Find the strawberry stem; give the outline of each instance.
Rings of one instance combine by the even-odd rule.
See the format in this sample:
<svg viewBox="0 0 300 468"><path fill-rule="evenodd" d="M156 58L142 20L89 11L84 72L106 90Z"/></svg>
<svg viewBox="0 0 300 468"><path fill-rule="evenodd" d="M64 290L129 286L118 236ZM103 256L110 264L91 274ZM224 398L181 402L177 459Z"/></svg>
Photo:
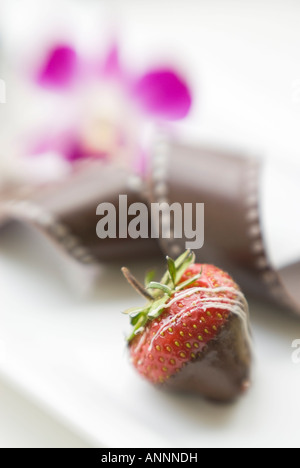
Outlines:
<svg viewBox="0 0 300 468"><path fill-rule="evenodd" d="M128 268L124 267L121 270L124 276L128 282L139 294L145 298L150 301L154 301L154 298L145 288L131 273Z"/></svg>

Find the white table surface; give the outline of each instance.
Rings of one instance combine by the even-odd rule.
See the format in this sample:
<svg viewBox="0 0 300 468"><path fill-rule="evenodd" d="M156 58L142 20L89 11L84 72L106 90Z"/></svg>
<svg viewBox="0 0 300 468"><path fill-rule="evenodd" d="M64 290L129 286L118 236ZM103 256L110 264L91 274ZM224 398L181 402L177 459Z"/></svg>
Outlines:
<svg viewBox="0 0 300 468"><path fill-rule="evenodd" d="M88 448L92 446L69 427L67 427L50 413L40 408L19 390L1 380L0 385L0 412L1 416L0 423L0 448L66 448Z"/></svg>
<svg viewBox="0 0 300 468"><path fill-rule="evenodd" d="M0 254L1 309L0 314L0 387L3 398L0 407L0 445L59 445L197 447L232 446L299 446L299 432L300 408L298 403L300 366L292 363L292 341L300 338L300 321L262 304L250 301L256 359L252 388L246 397L233 406L216 406L195 398L184 398L159 392L137 377L128 363L123 338L128 326L120 311L139 302L120 276L118 265L101 272L95 289L88 295L88 284L93 273L70 268L70 264L62 264L50 246L34 234L16 226L1 232ZM201 92L184 130L194 138L243 147L248 151L257 150L271 162L286 162L299 169L299 135L300 103L297 92L297 83L300 78L300 33L299 29L300 3L295 1L248 1L236 2L231 0L142 2L126 0L122 2L113 2L123 25L121 34L126 58L142 67L159 51L164 55L171 48L174 58L182 56L194 82L201 85ZM6 21L2 30L8 46L13 52L18 38L23 37L26 11L35 12L40 20L44 14L38 7L27 9L31 1L17 2L5 2ZM276 234L271 243L273 256L279 253L278 264L299 253L298 237L285 248L282 238L293 235L281 224L274 231L270 221L268 231ZM72 20L84 38L89 24L92 37L96 30L96 18L77 21L81 1L71 5ZM89 2L103 13L110 2ZM50 2L45 12L58 11L56 2ZM146 268L145 264L132 266L139 274ZM32 13L28 21L42 24Z"/></svg>

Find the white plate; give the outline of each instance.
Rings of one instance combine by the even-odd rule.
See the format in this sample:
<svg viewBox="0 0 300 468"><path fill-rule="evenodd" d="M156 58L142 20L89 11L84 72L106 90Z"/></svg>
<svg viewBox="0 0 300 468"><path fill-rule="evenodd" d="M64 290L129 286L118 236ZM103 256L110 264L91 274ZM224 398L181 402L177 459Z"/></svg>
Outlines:
<svg viewBox="0 0 300 468"><path fill-rule="evenodd" d="M1 377L7 379L81 434L96 446L152 447L279 446L299 445L298 427L300 416L298 401L300 365L292 364L292 341L300 336L300 324L298 320L256 303L251 304L256 356L253 387L245 398L230 406L215 405L196 398L171 395L158 391L139 378L129 365L124 344L124 333L128 330L127 319L119 312L130 305L140 302L121 277L118 266L110 267L101 274L96 293L84 297L64 281L65 272L60 271L60 264L52 248L37 236L23 228L10 227L1 235L0 260L1 293L0 328L1 352L0 371ZM140 275L145 265L132 265L133 269ZM88 281L87 275L83 274L79 282ZM74 279L73 286L79 285Z"/></svg>

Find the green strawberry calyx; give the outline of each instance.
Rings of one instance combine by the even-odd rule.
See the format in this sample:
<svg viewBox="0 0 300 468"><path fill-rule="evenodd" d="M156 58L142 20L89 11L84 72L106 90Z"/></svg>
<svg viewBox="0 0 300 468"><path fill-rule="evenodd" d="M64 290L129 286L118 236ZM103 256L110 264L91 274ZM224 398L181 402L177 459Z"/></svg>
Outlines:
<svg viewBox="0 0 300 468"><path fill-rule="evenodd" d="M127 268L122 268L122 272L129 283L140 295L147 299L147 303L141 307L135 307L127 310L123 313L129 315L131 324L133 328L131 333L127 339L128 343L132 341L134 337L143 332L148 322L158 318L164 310L166 304L175 293L185 289L201 277L202 272L190 278L184 282L180 283L182 276L191 265L195 263L195 255L192 251L187 250L175 260L167 256L167 270L159 282L154 281L155 272L151 271L146 274L145 280L143 285L135 278Z"/></svg>

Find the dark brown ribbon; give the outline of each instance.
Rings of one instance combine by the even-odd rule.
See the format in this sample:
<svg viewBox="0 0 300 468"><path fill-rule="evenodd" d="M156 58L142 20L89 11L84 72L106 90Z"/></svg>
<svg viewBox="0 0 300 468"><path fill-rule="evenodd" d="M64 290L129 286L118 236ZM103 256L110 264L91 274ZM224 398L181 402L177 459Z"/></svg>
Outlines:
<svg viewBox="0 0 300 468"><path fill-rule="evenodd" d="M205 202L205 243L203 248L196 253L198 262L214 263L232 275L245 291L300 314L300 263L296 263L281 270L277 271L271 266L263 237L259 195L261 168L261 163L257 158L205 148L193 147L159 142L153 155L150 181L151 191L150 199L155 202L167 198L169 203ZM184 249L185 239L171 239L161 242L164 251L173 256ZM161 181L164 168L167 176L164 187Z"/></svg>
<svg viewBox="0 0 300 468"><path fill-rule="evenodd" d="M278 271L271 266L267 255L261 227L259 193L261 162L251 157L204 148L187 146L162 140L155 145L151 161L151 167L146 181L141 181L127 170L113 164L109 165L94 161L79 168L67 179L62 182L30 191L18 190L0 195L0 223L3 224L13 219L31 224L42 232L61 249L81 263L103 262L132 257L151 257L162 252L175 256L185 249L185 239L151 239L98 239L96 232L97 217L96 208L101 202L111 202L118 209L120 193L128 196L128 204L139 201L154 202L205 203L205 246L196 252L198 261L215 264L229 272L245 291L273 302L300 314L300 262Z"/></svg>

